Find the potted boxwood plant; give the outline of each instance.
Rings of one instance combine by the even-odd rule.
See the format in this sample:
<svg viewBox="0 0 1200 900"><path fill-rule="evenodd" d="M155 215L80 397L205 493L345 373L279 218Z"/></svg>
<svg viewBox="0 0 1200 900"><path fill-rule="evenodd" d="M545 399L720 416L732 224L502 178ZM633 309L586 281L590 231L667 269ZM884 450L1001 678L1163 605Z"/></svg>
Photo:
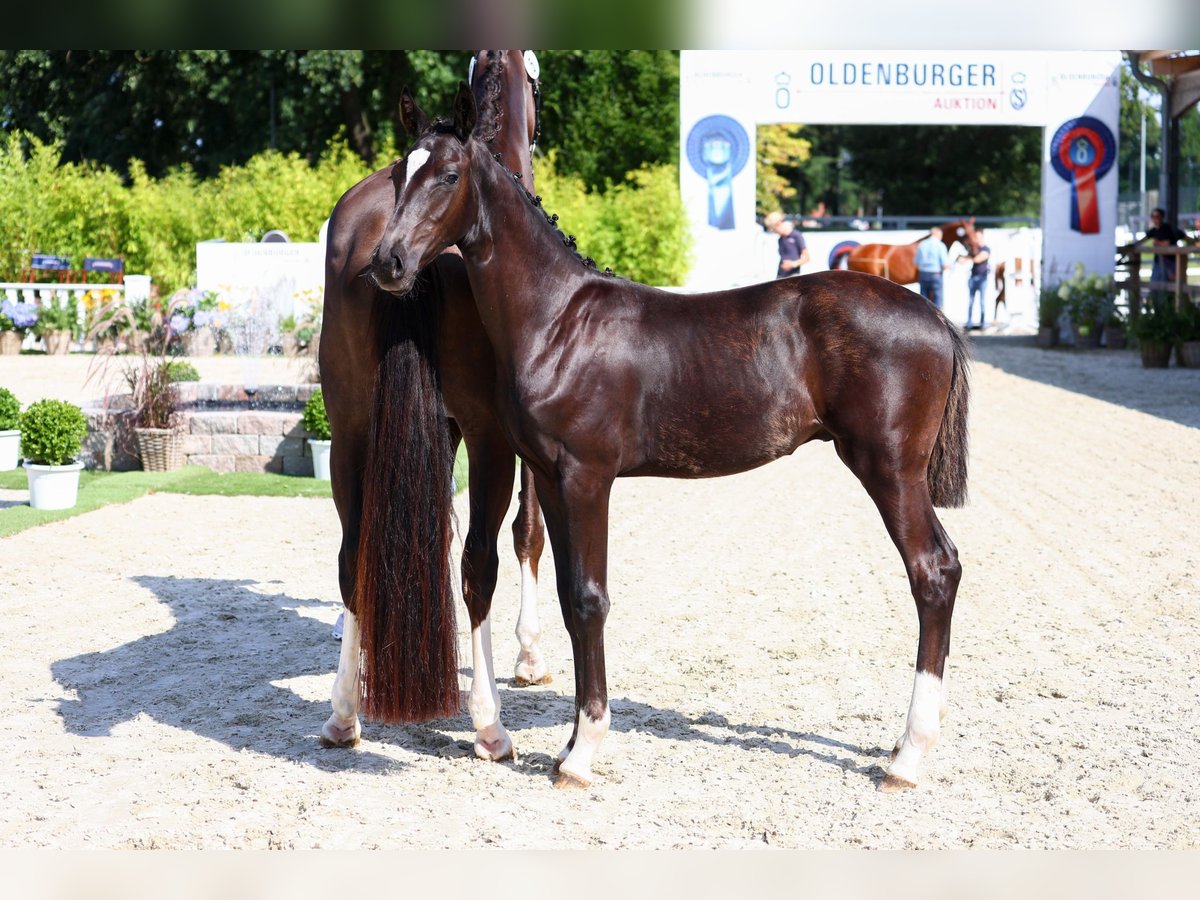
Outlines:
<svg viewBox="0 0 1200 900"><path fill-rule="evenodd" d="M1103 332L1104 344L1106 348L1115 350L1124 349L1127 343L1126 328L1126 321L1124 313L1119 307L1112 305L1109 310L1105 319Z"/></svg>
<svg viewBox="0 0 1200 900"><path fill-rule="evenodd" d="M1112 290L1110 280L1098 274L1087 274L1082 263L1076 263L1074 275L1059 285L1059 293L1065 302L1074 337L1076 349L1092 349L1098 346L1105 307L1111 304Z"/></svg>
<svg viewBox="0 0 1200 900"><path fill-rule="evenodd" d="M1038 312L1039 329L1037 337L1037 346L1046 349L1056 346L1058 342L1060 325L1059 321L1064 308L1064 299L1060 296L1057 288L1045 288L1039 293Z"/></svg>
<svg viewBox="0 0 1200 900"><path fill-rule="evenodd" d="M0 471L9 471L17 468L19 455L20 435L20 406L16 397L7 389L0 387Z"/></svg>
<svg viewBox="0 0 1200 900"><path fill-rule="evenodd" d="M302 423L307 431L314 436L307 441L312 450L314 469L314 478L330 481L329 460L332 438L330 426L326 412L322 390L318 388L306 403L302 414Z"/></svg>
<svg viewBox="0 0 1200 900"><path fill-rule="evenodd" d="M1177 361L1181 366L1191 368L1200 368L1200 306L1188 300L1178 314L1177 331Z"/></svg>
<svg viewBox="0 0 1200 900"><path fill-rule="evenodd" d="M1170 358L1178 333L1178 323L1173 301L1166 297L1158 297L1146 303L1137 317L1131 324L1130 331L1138 341L1143 367L1152 368L1163 368L1168 366Z"/></svg>
<svg viewBox="0 0 1200 900"><path fill-rule="evenodd" d="M21 416L21 447L28 481L31 506L36 509L54 510L72 508L77 501L79 476L84 464L76 461L87 433L87 421L80 407L65 401L44 398L30 405Z"/></svg>

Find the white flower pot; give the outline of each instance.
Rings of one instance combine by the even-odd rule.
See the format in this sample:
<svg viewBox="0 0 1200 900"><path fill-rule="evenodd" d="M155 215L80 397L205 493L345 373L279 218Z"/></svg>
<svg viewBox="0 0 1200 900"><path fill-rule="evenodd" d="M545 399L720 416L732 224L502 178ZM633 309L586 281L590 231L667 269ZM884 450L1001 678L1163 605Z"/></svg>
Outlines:
<svg viewBox="0 0 1200 900"><path fill-rule="evenodd" d="M31 507L36 509L51 510L67 509L76 506L80 473L84 464L77 462L59 466L41 465L25 462L24 467L27 473Z"/></svg>
<svg viewBox="0 0 1200 900"><path fill-rule="evenodd" d="M20 437L20 430L5 430L0 432L0 471L6 471L15 470L18 465Z"/></svg>
<svg viewBox="0 0 1200 900"><path fill-rule="evenodd" d="M314 478L322 480L330 480L330 458L331 440L310 439L309 442L312 452L314 467Z"/></svg>

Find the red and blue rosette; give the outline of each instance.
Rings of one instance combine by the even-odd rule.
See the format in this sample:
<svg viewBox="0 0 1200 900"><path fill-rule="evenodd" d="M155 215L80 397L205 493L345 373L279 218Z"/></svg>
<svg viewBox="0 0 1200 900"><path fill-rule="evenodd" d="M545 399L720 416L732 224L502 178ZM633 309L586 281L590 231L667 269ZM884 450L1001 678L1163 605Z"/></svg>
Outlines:
<svg viewBox="0 0 1200 900"><path fill-rule="evenodd" d="M1071 228L1084 234L1095 234L1100 232L1099 209L1097 197L1097 181L1108 172L1116 158L1116 145L1112 133L1105 123L1095 117L1083 116L1066 121L1058 128L1051 141L1050 159L1056 173L1071 184Z"/></svg>

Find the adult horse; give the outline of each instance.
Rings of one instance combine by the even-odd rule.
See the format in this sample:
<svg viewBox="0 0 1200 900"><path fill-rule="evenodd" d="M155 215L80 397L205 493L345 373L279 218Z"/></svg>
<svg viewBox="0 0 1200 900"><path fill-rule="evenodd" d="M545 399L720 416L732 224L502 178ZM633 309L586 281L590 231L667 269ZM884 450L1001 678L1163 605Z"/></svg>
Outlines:
<svg viewBox="0 0 1200 900"><path fill-rule="evenodd" d="M915 259L917 245L924 240L924 236L911 243L898 245L879 243L862 244L853 246L841 245L830 261L830 268L839 268L844 260L847 269L879 276L898 284L907 285L918 281ZM948 250L958 241L965 247L973 234L974 217L949 222L939 226L942 232L942 241Z"/></svg>
<svg viewBox="0 0 1200 900"><path fill-rule="evenodd" d="M589 785L593 757L609 726L603 631L609 604L606 569L610 489L616 476L710 477L741 472L786 455L811 439L832 441L841 460L856 474L876 505L906 567L920 625L915 677L907 723L881 788L895 790L916 784L918 762L939 737L951 616L961 572L956 550L937 518L933 506L962 506L966 491L967 350L959 330L936 308L883 279L857 273L827 272L712 293L681 296L602 274L576 254L537 203L478 139L490 126L464 84L456 96L454 121L428 124L411 102L408 131L419 135L402 166L408 173L372 264L372 276L404 306L422 301L410 294L419 271L449 245L459 245L497 364L502 425L533 470L553 549L561 605L573 648L576 689L575 729L560 755L556 786Z"/></svg>
<svg viewBox="0 0 1200 900"><path fill-rule="evenodd" d="M404 169L387 166L348 190L336 205L328 228L324 321L320 355L321 376L332 432L331 481L343 534L338 560L340 590L346 609L340 664L332 698L333 713L320 732L325 746L351 746L359 740L359 650L362 645L365 714L383 721L408 721L453 714L459 710L450 558L452 461L460 435L469 455L469 525L462 557L462 586L472 625L473 674L470 705L477 732L474 750L485 759L510 757L513 745L499 719L488 613L497 578L497 536L513 490L515 454L500 427L495 410L495 364L460 258L448 252L435 259L417 290L422 302L403 306L363 276L404 180ZM530 148L536 137L536 59L516 51L483 51L471 70L481 104L496 123L489 144L532 186ZM523 471L520 510L512 528L523 575L517 680L530 683L550 680L537 642L536 573L545 538L530 472ZM404 620L390 616L399 596L422 598L425 607ZM436 669L439 691L429 691L427 669Z"/></svg>

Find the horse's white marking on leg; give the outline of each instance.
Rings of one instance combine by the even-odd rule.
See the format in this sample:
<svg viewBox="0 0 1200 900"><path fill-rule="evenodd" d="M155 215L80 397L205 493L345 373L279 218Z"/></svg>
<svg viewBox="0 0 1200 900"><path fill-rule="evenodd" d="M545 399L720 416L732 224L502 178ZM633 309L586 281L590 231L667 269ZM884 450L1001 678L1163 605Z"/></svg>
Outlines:
<svg viewBox="0 0 1200 900"><path fill-rule="evenodd" d="M889 775L916 785L918 766L923 755L934 747L938 740L940 731L940 711L943 701L943 688L942 679L930 673L918 671L914 679L914 687L905 731L900 743L900 749L890 767Z"/></svg>
<svg viewBox="0 0 1200 900"><path fill-rule="evenodd" d="M323 743L335 745L355 744L361 736L361 727L358 717L358 711L361 694L360 677L360 635L356 617L347 611L344 617L338 669L331 696L332 714L322 728L321 734Z"/></svg>
<svg viewBox="0 0 1200 900"><path fill-rule="evenodd" d="M939 710L939 721L944 720L948 714L949 707L948 700L948 663L944 663L943 668L941 698Z"/></svg>
<svg viewBox="0 0 1200 900"><path fill-rule="evenodd" d="M415 173L426 163L430 156L430 151L424 148L416 148L409 154L406 165L406 181L411 181Z"/></svg>
<svg viewBox="0 0 1200 900"><path fill-rule="evenodd" d="M591 766L600 744L608 732L611 719L609 708L607 704L600 720L591 720L581 708L579 713L574 746L560 764L559 771L573 777L585 785L589 785L593 778Z"/></svg>
<svg viewBox="0 0 1200 900"><path fill-rule="evenodd" d="M511 739L500 721L500 701L494 673L489 615L477 628L472 629L471 637L473 669L469 700L469 708L476 734L474 749L477 756L482 759L497 760L513 755Z"/></svg>
<svg viewBox="0 0 1200 900"><path fill-rule="evenodd" d="M521 562L521 607L516 629L516 636L521 647L515 670L515 679L521 683L538 684L548 681L548 669L538 643L540 638L540 627L537 608L537 580L532 571L532 566L527 559Z"/></svg>

